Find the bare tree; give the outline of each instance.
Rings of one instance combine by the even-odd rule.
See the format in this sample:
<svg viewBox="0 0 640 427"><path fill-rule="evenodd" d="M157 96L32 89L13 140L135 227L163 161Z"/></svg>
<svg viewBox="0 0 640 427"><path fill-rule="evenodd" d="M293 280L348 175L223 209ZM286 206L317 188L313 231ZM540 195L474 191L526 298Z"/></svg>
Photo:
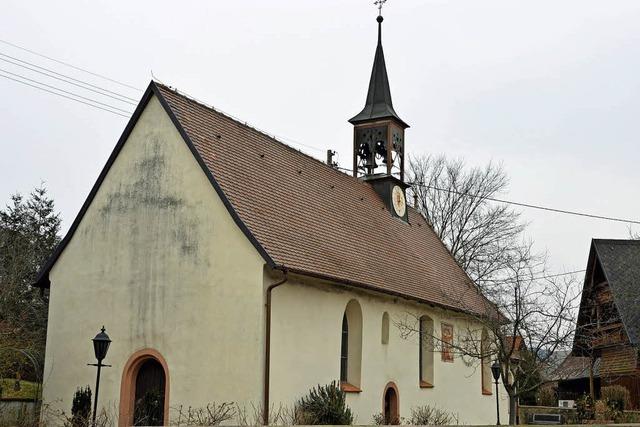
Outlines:
<svg viewBox="0 0 640 427"><path fill-rule="evenodd" d="M420 313L409 313L396 323L403 336L417 335L434 343L432 351L441 352L445 347L469 366L487 370L492 362L497 361L501 367L501 381L509 397L510 405L510 424L515 424L517 403L523 396L530 395L549 380L547 375L557 351L568 348L572 342L575 326L575 314L579 296L572 277L539 277L539 266L533 266L526 263L517 263L512 266L510 276L494 282L492 288L493 302L487 301L483 310L476 307L464 307L465 296L461 295L455 302L459 305L462 301L464 313L455 314L459 326L452 341L444 342L438 331L426 332L419 327Z"/></svg>
<svg viewBox="0 0 640 427"><path fill-rule="evenodd" d="M411 313L396 323L404 336L417 335L434 343L433 351L451 350L471 366L481 366L484 372L495 359L501 366L501 379L510 401L510 423L515 423L517 402L521 397L532 393L548 380L546 374L557 350L567 349L571 344L575 327L575 314L578 303L579 289L573 276L549 276L546 272L546 255L533 252L531 242L524 238L525 225L520 219L520 214L503 205L494 203L489 200L507 189L508 180L502 168L491 163L484 168L467 168L462 160L452 161L442 157L417 157L410 160L410 177L418 208L448 248L454 257L487 298L484 308L464 307L465 295L449 296L452 306L463 306L463 313L459 314L458 323L467 326L458 329L453 341L443 342L443 338L436 331L426 332L419 327L419 313ZM469 292L476 292L473 286Z"/></svg>
<svg viewBox="0 0 640 427"><path fill-rule="evenodd" d="M492 203L486 198L494 197L507 189L508 179L502 167L491 163L483 168L468 168L462 160L450 160L444 157L423 156L411 158L409 164L409 179L412 185L411 190L417 199L417 207L449 250L453 256L474 282L479 283L500 277L506 265L511 264L514 257L520 257L524 252L520 251L522 235L526 225L520 221L520 214L504 205Z"/></svg>

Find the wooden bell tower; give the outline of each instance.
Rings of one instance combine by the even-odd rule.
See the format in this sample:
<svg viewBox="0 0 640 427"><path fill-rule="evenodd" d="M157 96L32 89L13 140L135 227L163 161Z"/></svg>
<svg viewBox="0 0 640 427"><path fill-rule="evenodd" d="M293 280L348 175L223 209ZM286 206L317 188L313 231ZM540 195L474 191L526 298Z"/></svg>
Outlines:
<svg viewBox="0 0 640 427"><path fill-rule="evenodd" d="M378 28L378 41L364 110L348 121L354 125L353 164L353 175L370 183L387 204L391 213L406 220L406 211L392 209L394 198L390 195L395 194L397 209L398 190L401 189L404 204L405 189L408 187L404 182L405 157L404 140L405 129L409 127L398 115L393 107L381 40L381 35L383 18L380 14L377 18ZM404 212L402 216L397 213Z"/></svg>

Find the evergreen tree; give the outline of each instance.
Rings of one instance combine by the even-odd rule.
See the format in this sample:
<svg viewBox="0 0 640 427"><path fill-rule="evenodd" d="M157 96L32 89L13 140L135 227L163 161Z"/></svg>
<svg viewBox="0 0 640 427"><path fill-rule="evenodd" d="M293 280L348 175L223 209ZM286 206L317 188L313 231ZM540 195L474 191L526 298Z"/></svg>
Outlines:
<svg viewBox="0 0 640 427"><path fill-rule="evenodd" d="M46 261L59 241L60 217L55 211L53 200L49 198L45 186L40 186L31 193L28 199L19 194L12 195L10 202L4 210L0 209L0 377L13 377L20 372L25 379L36 380L40 377L44 356L48 302L48 298L32 285L40 268Z"/></svg>

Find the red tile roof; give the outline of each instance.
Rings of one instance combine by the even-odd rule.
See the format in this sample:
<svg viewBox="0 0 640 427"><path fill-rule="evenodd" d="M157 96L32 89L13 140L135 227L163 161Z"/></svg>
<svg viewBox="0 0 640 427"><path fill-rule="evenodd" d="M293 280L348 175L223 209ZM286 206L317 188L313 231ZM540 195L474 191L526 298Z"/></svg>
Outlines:
<svg viewBox="0 0 640 427"><path fill-rule="evenodd" d="M275 264L290 271L329 279L459 310L486 313L490 305L454 260L432 229L415 209L409 208L408 224L394 217L386 210L382 201L370 185L341 172L215 110L158 83L158 92L165 101L242 222Z"/></svg>

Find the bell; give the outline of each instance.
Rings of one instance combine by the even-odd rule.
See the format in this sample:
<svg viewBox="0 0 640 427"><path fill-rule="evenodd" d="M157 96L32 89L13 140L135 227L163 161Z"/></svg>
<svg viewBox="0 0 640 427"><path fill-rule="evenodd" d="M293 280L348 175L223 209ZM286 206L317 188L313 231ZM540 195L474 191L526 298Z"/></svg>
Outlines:
<svg viewBox="0 0 640 427"><path fill-rule="evenodd" d="M364 166L369 172L370 173L377 168L378 165L373 157L374 156L367 156L364 161Z"/></svg>
<svg viewBox="0 0 640 427"><path fill-rule="evenodd" d="M384 164L386 164L388 159L387 158L387 149L385 143L382 141L377 141L375 149L376 155L381 157Z"/></svg>

